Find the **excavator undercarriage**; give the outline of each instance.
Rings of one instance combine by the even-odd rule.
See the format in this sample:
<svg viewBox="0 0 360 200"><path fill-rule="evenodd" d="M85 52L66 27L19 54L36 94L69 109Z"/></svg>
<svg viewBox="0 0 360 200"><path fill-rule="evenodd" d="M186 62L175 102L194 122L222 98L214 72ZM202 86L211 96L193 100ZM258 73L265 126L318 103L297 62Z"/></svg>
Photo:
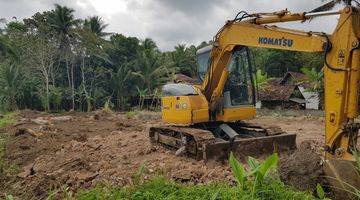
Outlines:
<svg viewBox="0 0 360 200"><path fill-rule="evenodd" d="M242 158L246 159L249 156L257 157L270 154L276 152L281 152L296 149L296 134L289 134L282 131L281 128L275 126L267 127L261 126L257 124L241 122L223 123L218 122L216 123L201 123L193 125L189 127L173 126L159 126L150 128L149 135L152 143L160 143L176 149L176 154L187 154L199 160L203 159L206 161L213 160L222 162L229 157L230 152L236 154L238 158Z"/></svg>

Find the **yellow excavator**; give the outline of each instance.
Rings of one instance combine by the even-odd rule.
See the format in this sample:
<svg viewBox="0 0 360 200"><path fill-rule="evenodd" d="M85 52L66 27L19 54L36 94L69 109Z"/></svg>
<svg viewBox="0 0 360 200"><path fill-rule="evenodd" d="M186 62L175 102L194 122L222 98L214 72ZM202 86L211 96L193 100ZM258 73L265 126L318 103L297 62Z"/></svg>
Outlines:
<svg viewBox="0 0 360 200"><path fill-rule="evenodd" d="M249 54L249 47L259 47L293 51L310 52L322 52L324 56L325 122L325 170L328 175L360 188L360 181L354 166L357 144L358 132L360 125L355 119L359 114L360 62L360 8L348 5L339 11L331 11L307 13L291 13L286 10L278 12L249 14L242 11L232 20L227 21L214 37L212 46L200 49L197 53L199 75L202 80L202 85L176 84L168 84L163 87L162 108L162 120L170 125L150 127L149 135L152 142L164 144L177 149L176 154L190 154L200 159L209 160L223 160L228 158L230 151L240 158L248 156L259 156L270 153L290 150L296 148L296 134L287 134L277 127L266 127L256 124L247 123L242 120L253 119L256 113L255 102L256 95L252 72L253 68ZM295 21L303 22L316 16L339 15L338 23L334 31L331 35L320 32L308 32L277 27L267 24Z"/></svg>

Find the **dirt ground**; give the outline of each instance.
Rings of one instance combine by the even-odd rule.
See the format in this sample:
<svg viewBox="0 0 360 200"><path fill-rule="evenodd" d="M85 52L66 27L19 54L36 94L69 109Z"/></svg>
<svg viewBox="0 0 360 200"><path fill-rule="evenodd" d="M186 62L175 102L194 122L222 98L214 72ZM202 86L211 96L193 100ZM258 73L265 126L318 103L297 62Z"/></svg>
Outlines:
<svg viewBox="0 0 360 200"><path fill-rule="evenodd" d="M186 183L208 183L216 181L233 181L230 167L216 163L206 163L191 158L175 156L175 151L159 146L155 146L150 143L147 134L147 127L161 123L160 113L150 112L141 112L133 116L127 114L98 112L86 113L45 114L33 111L22 111L19 117L18 123L0 130L0 134L8 136L5 159L8 163L18 166L18 172L0 180L0 196L11 193L13 195L28 199L45 198L49 193L64 190L65 185L74 192L80 188L89 188L99 183L107 183L116 186L134 185L135 173L144 165L143 179L148 179L155 175L163 175L171 179ZM313 152L320 153L324 138L323 117L300 116L296 117L284 117L267 115L269 116L260 116L250 121L267 125L277 125L290 133L297 133L297 141L299 149L293 154L282 156L279 169L281 177L291 184L300 183L298 189L307 189L307 183L301 184L311 178L315 184L321 173L317 164L321 161L319 156ZM299 162L306 164L300 166Z"/></svg>

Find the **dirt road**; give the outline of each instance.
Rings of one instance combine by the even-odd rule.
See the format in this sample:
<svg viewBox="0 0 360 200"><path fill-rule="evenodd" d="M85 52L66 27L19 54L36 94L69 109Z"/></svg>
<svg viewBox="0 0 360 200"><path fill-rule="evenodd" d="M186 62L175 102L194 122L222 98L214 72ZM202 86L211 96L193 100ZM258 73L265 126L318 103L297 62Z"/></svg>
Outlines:
<svg viewBox="0 0 360 200"><path fill-rule="evenodd" d="M233 182L230 167L215 163L206 164L202 161L197 161L191 158L181 157L176 156L174 151L158 146L151 145L147 136L147 127L161 123L160 113L142 112L134 116L128 114L96 112L89 114L82 113L44 114L31 111L24 111L20 115L18 124L0 130L0 134L8 136L5 159L9 163L18 166L18 172L0 180L0 191L6 191L2 195L8 193L25 198L42 198L46 196L52 191L65 185L71 190L75 191L80 188L89 188L100 182L105 182L118 186L132 185L137 178L133 176L141 166L145 166L143 174L144 180L156 175L162 175L181 182L204 183L227 180ZM310 140L311 149L319 152L323 142L323 119L319 117L291 117L261 116L251 121L268 125L278 125L286 131L298 134L298 144Z"/></svg>

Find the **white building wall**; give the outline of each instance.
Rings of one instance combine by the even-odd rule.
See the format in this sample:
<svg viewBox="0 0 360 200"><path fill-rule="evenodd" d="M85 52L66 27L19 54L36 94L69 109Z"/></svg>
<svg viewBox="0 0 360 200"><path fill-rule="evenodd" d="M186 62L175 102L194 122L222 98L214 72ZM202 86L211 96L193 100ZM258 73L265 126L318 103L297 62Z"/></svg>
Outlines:
<svg viewBox="0 0 360 200"><path fill-rule="evenodd" d="M256 108L259 109L262 107L261 101L257 101L255 105Z"/></svg>
<svg viewBox="0 0 360 200"><path fill-rule="evenodd" d="M319 102L319 97L318 93L314 92L305 91L307 90L303 87L300 86L298 87L300 91L304 97L306 101L306 109L314 109L318 110L319 109L319 105L320 101Z"/></svg>

